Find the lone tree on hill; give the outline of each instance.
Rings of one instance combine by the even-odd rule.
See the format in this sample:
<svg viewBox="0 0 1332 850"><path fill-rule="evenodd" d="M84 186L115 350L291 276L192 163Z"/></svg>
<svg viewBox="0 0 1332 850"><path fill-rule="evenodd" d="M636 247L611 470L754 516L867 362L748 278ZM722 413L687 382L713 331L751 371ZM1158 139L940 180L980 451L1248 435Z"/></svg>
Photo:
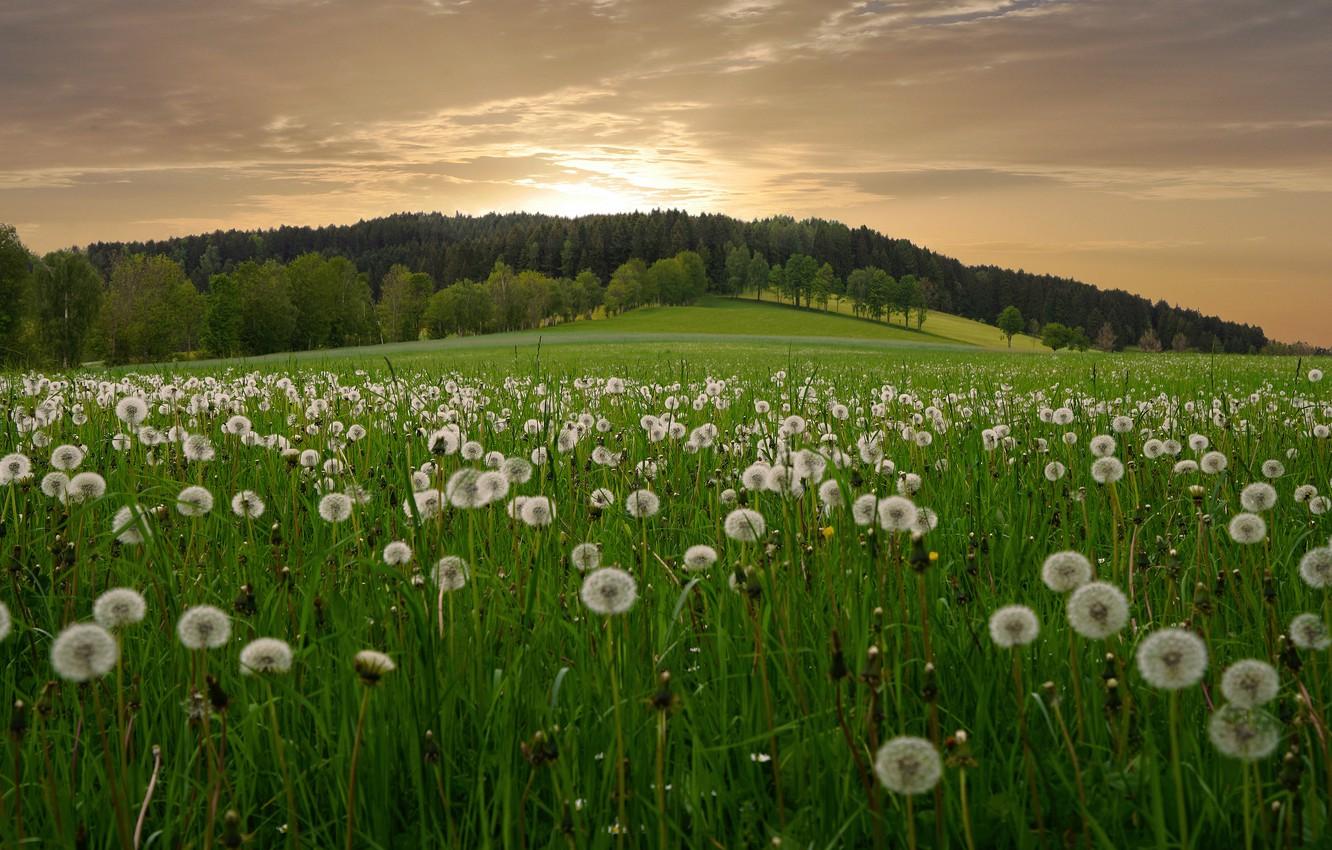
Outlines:
<svg viewBox="0 0 1332 850"><path fill-rule="evenodd" d="M1023 318L1017 306L1009 305L999 315L997 321L998 328L1007 339L1008 347L1011 348L1013 336L1022 331L1024 324Z"/></svg>

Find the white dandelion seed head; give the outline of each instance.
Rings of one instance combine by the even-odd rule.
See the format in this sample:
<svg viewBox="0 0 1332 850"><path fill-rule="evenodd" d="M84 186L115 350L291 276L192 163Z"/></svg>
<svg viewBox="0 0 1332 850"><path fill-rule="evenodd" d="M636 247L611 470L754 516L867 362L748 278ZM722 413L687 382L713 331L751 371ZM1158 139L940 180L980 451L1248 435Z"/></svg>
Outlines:
<svg viewBox="0 0 1332 850"><path fill-rule="evenodd" d="M683 563L686 570L690 572L697 572L705 570L712 566L718 559L718 554L713 547L703 544L697 544L687 548L683 557Z"/></svg>
<svg viewBox="0 0 1332 850"><path fill-rule="evenodd" d="M923 738L911 736L898 736L884 743L876 754L874 765L875 774L883 786L894 793L905 795L917 795L931 791L941 779L943 769L941 757L931 742Z"/></svg>
<svg viewBox="0 0 1332 850"><path fill-rule="evenodd" d="M230 618L218 608L206 604L187 609L180 617L177 624L177 637L186 648L191 650L214 649L225 645L229 640L231 629Z"/></svg>
<svg viewBox="0 0 1332 850"><path fill-rule="evenodd" d="M1097 458L1091 465L1091 475L1094 481L1099 484L1111 484L1121 480L1124 474L1124 465L1118 458L1111 456Z"/></svg>
<svg viewBox="0 0 1332 850"><path fill-rule="evenodd" d="M1214 713L1208 723L1208 738L1221 755L1245 761L1254 761L1268 757L1274 753L1280 741L1279 723L1272 716L1260 710L1227 703Z"/></svg>
<svg viewBox="0 0 1332 850"><path fill-rule="evenodd" d="M1088 442L1088 447L1093 456L1100 458L1109 457L1115 453L1117 446L1115 438L1109 435L1102 434L1094 437Z"/></svg>
<svg viewBox="0 0 1332 850"><path fill-rule="evenodd" d="M1228 465L1228 458L1222 453L1218 451L1209 451L1200 458L1199 463L1199 467L1203 473L1210 475L1218 474L1224 471Z"/></svg>
<svg viewBox="0 0 1332 850"><path fill-rule="evenodd" d="M92 623L82 623L68 626L57 635L50 649L50 661L57 675L68 681L85 682L105 675L113 669L119 656L119 647L113 635L102 626Z"/></svg>
<svg viewBox="0 0 1332 850"><path fill-rule="evenodd" d="M607 488L601 487L593 490L589 496L589 503L591 507L598 509L604 509L613 504L616 500L614 493Z"/></svg>
<svg viewBox="0 0 1332 850"><path fill-rule="evenodd" d="M639 489L630 493L625 501L625 510L632 518L645 518L650 517L657 513L660 507L660 500L656 493L645 489Z"/></svg>
<svg viewBox="0 0 1332 850"><path fill-rule="evenodd" d="M1092 568L1089 560L1080 553L1072 550L1056 552L1048 556L1043 563L1041 572L1042 580L1048 588L1057 593L1067 593L1090 581L1092 576Z"/></svg>
<svg viewBox="0 0 1332 850"><path fill-rule="evenodd" d="M65 472L74 471L83 462L85 455L82 449L73 445L65 444L57 447L53 450L50 459L50 464L53 469Z"/></svg>
<svg viewBox="0 0 1332 850"><path fill-rule="evenodd" d="M1237 543L1247 545L1258 543L1264 540L1267 534L1267 526L1265 521L1256 514L1244 512L1234 515L1228 525L1228 531L1231 538Z"/></svg>
<svg viewBox="0 0 1332 850"><path fill-rule="evenodd" d="M106 491L106 482L100 474L89 471L85 471L76 474L70 479L66 489L65 498L69 503L86 503L95 501L103 497Z"/></svg>
<svg viewBox="0 0 1332 850"><path fill-rule="evenodd" d="M1044 468L1044 475L1048 482L1056 482L1063 478L1066 473L1066 467L1062 462L1056 461L1050 461Z"/></svg>
<svg viewBox="0 0 1332 850"><path fill-rule="evenodd" d="M137 505L127 505L118 509L112 520L112 532L120 543L124 545L137 545L142 543L151 533L147 523L147 516L145 511Z"/></svg>
<svg viewBox="0 0 1332 850"><path fill-rule="evenodd" d="M762 514L755 510L747 508L738 508L728 513L722 526L727 537L738 542L755 542L766 534L766 521Z"/></svg>
<svg viewBox="0 0 1332 850"><path fill-rule="evenodd" d="M281 674L289 672L292 665L293 653L289 644L284 641L273 638L258 638L249 643L242 649L239 657L241 673L245 675L260 674Z"/></svg>
<svg viewBox="0 0 1332 850"><path fill-rule="evenodd" d="M137 427L146 419L149 413L149 406L143 399L135 396L126 396L119 401L115 408L115 413L118 419L132 427Z"/></svg>
<svg viewBox="0 0 1332 850"><path fill-rule="evenodd" d="M1166 690L1178 690L1196 685L1204 675L1208 662L1207 646L1202 639L1192 632L1177 628L1166 628L1151 633L1139 644L1136 654L1137 666L1142 677L1153 687Z"/></svg>
<svg viewBox="0 0 1332 850"><path fill-rule="evenodd" d="M382 557L385 564L389 566L400 566L410 562L413 555L410 545L404 541L394 540L387 544L383 550Z"/></svg>
<svg viewBox="0 0 1332 850"><path fill-rule="evenodd" d="M878 496L873 493L867 493L856 498L852 504L852 517L857 526L868 526L876 520L877 514Z"/></svg>
<svg viewBox="0 0 1332 850"><path fill-rule="evenodd" d="M321 497L318 507L318 513L325 522L335 524L343 522L350 518L353 506L352 499L344 493L334 492Z"/></svg>
<svg viewBox="0 0 1332 850"><path fill-rule="evenodd" d="M1240 501L1243 508L1247 511L1257 513L1269 510L1276 505L1278 498L1277 492L1273 486L1265 482L1253 482L1242 489L1240 496Z"/></svg>
<svg viewBox="0 0 1332 850"><path fill-rule="evenodd" d="M194 517L204 515L211 511L214 504L214 498L210 491L201 486L191 485L181 490L177 497L176 507L179 513L185 516Z"/></svg>
<svg viewBox="0 0 1332 850"><path fill-rule="evenodd" d="M1242 708L1253 708L1267 703L1276 697L1280 686L1278 671L1269 663L1256 659L1243 659L1232 664L1225 669L1221 682L1221 692L1227 701Z"/></svg>
<svg viewBox="0 0 1332 850"><path fill-rule="evenodd" d="M554 506L546 496L533 496L525 499L522 503L520 513L521 521L529 527L543 527L552 523L555 517L555 511Z"/></svg>
<svg viewBox="0 0 1332 850"><path fill-rule="evenodd" d="M467 564L462 558L455 556L445 556L438 561L432 573L432 579L435 585L443 591L450 592L460 589L466 585L468 574Z"/></svg>
<svg viewBox="0 0 1332 850"><path fill-rule="evenodd" d="M142 621L146 613L146 602L143 596L133 588L121 587L105 591L94 601L93 612L94 620L104 628L113 631Z"/></svg>
<svg viewBox="0 0 1332 850"><path fill-rule="evenodd" d="M365 649L356 653L353 660L353 668L364 685L375 686L383 676L396 669L396 665L387 654L375 650Z"/></svg>
<svg viewBox="0 0 1332 850"><path fill-rule="evenodd" d="M1287 633L1291 641L1298 649L1316 651L1322 651L1332 646L1332 637L1327 626L1319 615L1312 613L1302 613L1293 618L1288 627Z"/></svg>
<svg viewBox="0 0 1332 850"><path fill-rule="evenodd" d="M604 567L591 572L585 577L580 590L580 597L584 605L594 613L605 616L624 614L632 608L637 598L637 584L632 575L621 569L614 567Z"/></svg>
<svg viewBox="0 0 1332 850"><path fill-rule="evenodd" d="M1299 573L1301 578L1307 586L1316 589L1325 589L1332 586L1332 547L1317 547L1306 552L1301 558L1299 565Z"/></svg>
<svg viewBox="0 0 1332 850"><path fill-rule="evenodd" d="M601 558L601 549L596 543L584 542L573 547L570 556L570 562L577 569L584 572L593 570L600 566Z"/></svg>
<svg viewBox="0 0 1332 850"><path fill-rule="evenodd" d="M243 490L233 496L231 502L231 509L236 516L245 519L256 519L262 516L266 509L264 501L253 490Z"/></svg>
<svg viewBox="0 0 1332 850"><path fill-rule="evenodd" d="M1071 628L1086 639L1103 640L1120 631L1128 623L1129 607L1127 597L1119 588L1104 582L1089 582L1078 587L1069 597L1066 608L1066 612Z"/></svg>
<svg viewBox="0 0 1332 850"><path fill-rule="evenodd" d="M1015 604L1002 607L993 612L988 622L989 632L994 643L1001 648L1009 648L1027 645L1034 641L1039 633L1039 621L1034 611L1027 606Z"/></svg>
<svg viewBox="0 0 1332 850"><path fill-rule="evenodd" d="M1281 461L1274 459L1269 459L1262 464L1261 469L1263 476L1269 479L1276 479L1282 477L1285 473L1285 466Z"/></svg>
<svg viewBox="0 0 1332 850"><path fill-rule="evenodd" d="M29 480L33 477L31 461L27 456L20 453L11 453L0 459L0 485L7 485L13 483L21 483Z"/></svg>
<svg viewBox="0 0 1332 850"><path fill-rule="evenodd" d="M877 508L879 524L882 529L892 532L904 532L912 530L917 518L917 508L911 500L903 496L895 495L879 501Z"/></svg>
<svg viewBox="0 0 1332 850"><path fill-rule="evenodd" d="M0 602L0 642L4 641L12 631L12 619L8 607L2 602Z"/></svg>

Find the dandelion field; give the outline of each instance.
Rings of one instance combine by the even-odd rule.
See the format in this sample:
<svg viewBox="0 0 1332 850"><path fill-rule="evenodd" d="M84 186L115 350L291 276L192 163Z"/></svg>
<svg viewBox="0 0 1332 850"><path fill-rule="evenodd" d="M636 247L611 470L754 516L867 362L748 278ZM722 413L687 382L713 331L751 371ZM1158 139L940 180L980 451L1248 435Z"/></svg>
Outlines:
<svg viewBox="0 0 1332 850"><path fill-rule="evenodd" d="M1332 840L1330 519L1332 394L1311 363L1278 358L1106 355L1042 357L968 353L761 347L680 348L673 356L611 346L384 360L6 378L0 489L5 580L0 587L0 703L7 732L0 764L0 843L8 847L573 847L1320 847Z"/></svg>

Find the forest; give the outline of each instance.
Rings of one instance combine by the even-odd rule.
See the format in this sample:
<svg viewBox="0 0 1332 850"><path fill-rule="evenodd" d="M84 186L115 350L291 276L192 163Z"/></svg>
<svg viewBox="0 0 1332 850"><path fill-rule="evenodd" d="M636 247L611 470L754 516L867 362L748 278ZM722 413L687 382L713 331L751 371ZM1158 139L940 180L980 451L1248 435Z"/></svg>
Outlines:
<svg viewBox="0 0 1332 850"><path fill-rule="evenodd" d="M1079 281L990 266L972 266L874 231L825 220L776 217L745 222L725 215L660 211L569 218L521 213L476 216L404 213L347 225L223 231L151 242L100 243L38 257L25 249L13 227L0 227L0 328L7 341L2 357L10 364L69 366L91 359L131 362L204 355L231 356L522 329L650 304L688 304L706 293L762 298L769 291L805 307L826 307L830 299L847 299L857 314L920 326L932 309L995 324L1010 306L1023 318L1023 331L1057 341L1095 341L1098 347L1253 352L1271 348L1263 330L1117 290L1102 290Z"/></svg>

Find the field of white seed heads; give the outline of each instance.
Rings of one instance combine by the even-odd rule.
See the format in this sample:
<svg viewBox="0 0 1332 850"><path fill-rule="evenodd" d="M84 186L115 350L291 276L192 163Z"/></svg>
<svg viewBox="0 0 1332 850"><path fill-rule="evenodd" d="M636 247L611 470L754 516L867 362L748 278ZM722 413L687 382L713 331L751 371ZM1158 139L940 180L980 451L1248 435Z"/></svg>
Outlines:
<svg viewBox="0 0 1332 850"><path fill-rule="evenodd" d="M5 426L0 439L0 713L0 843L7 847L801 847L1313 847L1332 840L1329 617L1332 613L1332 382L1295 360L855 353L699 358L667 366L635 357L442 369L438 364L204 372L0 377Z"/></svg>

